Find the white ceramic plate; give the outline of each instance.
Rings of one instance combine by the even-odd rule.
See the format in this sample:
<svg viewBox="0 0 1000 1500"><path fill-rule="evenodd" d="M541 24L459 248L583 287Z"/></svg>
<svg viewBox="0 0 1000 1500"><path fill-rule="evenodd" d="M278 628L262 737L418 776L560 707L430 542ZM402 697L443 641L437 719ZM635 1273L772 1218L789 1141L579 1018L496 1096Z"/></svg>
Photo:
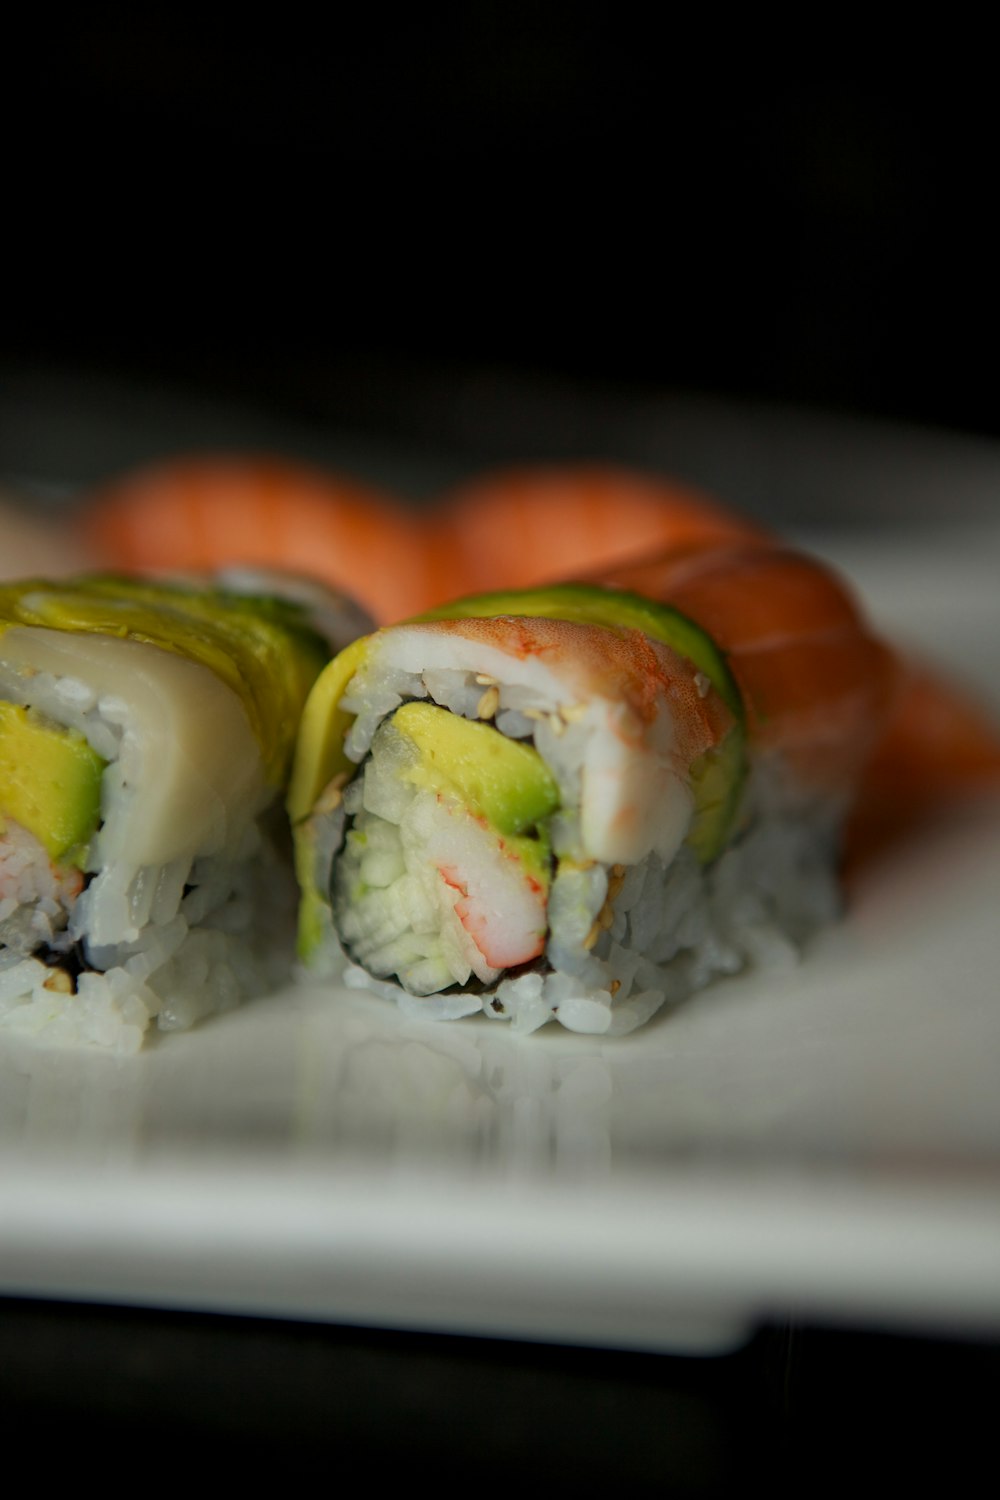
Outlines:
<svg viewBox="0 0 1000 1500"><path fill-rule="evenodd" d="M797 969L724 982L633 1036L611 1042L548 1031L520 1040L484 1018L442 1026L405 1020L390 1003L345 991L288 990L185 1034L161 1039L135 1060L53 1051L11 1037L0 1039L0 1290L676 1350L729 1348L765 1317L831 1318L865 1326L998 1334L1000 1324L1000 806L984 805L955 816L868 874L844 923L817 942ZM831 543L889 629L931 649L1000 705L1000 532L983 524L959 534L925 535L908 546Z"/></svg>

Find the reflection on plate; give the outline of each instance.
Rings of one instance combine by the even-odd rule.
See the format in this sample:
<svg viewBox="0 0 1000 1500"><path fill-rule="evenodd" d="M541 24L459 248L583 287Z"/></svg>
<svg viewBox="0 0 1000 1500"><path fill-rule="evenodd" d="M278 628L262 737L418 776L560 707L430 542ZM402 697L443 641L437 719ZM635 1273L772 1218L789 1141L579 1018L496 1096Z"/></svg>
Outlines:
<svg viewBox="0 0 1000 1500"><path fill-rule="evenodd" d="M0 1287L9 1292L106 1298L672 1349L728 1347L765 1316L799 1313L921 1328L1000 1330L1000 1015L995 908L1000 881L1000 807L960 811L868 874L843 925L819 939L798 968L720 983L632 1037L611 1041L545 1032L522 1040L484 1017L447 1026L411 1021L376 997L307 986L274 995L126 1060L48 1050L11 1037L0 1045ZM994 589L997 534L982 533L974 546L950 538L885 555L842 547L843 557L888 627L929 648L997 698L1000 608Z"/></svg>

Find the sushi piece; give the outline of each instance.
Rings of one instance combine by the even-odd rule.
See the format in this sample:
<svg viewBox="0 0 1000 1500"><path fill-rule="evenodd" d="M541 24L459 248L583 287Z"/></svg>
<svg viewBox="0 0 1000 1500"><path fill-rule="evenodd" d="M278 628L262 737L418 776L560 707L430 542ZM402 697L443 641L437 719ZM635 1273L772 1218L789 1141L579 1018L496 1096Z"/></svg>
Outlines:
<svg viewBox="0 0 1000 1500"><path fill-rule="evenodd" d="M276 972L269 946L294 907L294 883L273 855L281 834L281 803L302 705L331 650L300 604L259 594L94 576L57 583L33 581L0 587L0 1027L40 1034L51 1040L135 1051L153 1020L164 1030L183 1028L270 982ZM340 646L353 634L359 617L335 612Z"/></svg>
<svg viewBox="0 0 1000 1500"><path fill-rule="evenodd" d="M838 909L836 866L842 824L892 699L895 658L870 632L844 586L820 565L755 536L752 541L682 547L615 577L615 586L574 584L472 597L354 643L320 676L305 710L289 801L302 892L299 943L304 964L393 995L410 1011L439 1018L484 1012L528 1032L553 1019L576 1031L617 1034L639 1026L662 1006L754 961L788 961L804 938Z"/></svg>
<svg viewBox="0 0 1000 1500"><path fill-rule="evenodd" d="M581 577L623 562L685 547L768 541L765 529L720 504L695 487L670 478L603 464L518 466L469 479L439 500L434 513L438 548L450 553L456 587L467 593L536 586L556 578Z"/></svg>
<svg viewBox="0 0 1000 1500"><path fill-rule="evenodd" d="M425 545L415 517L398 498L361 481L283 458L255 455L204 455L175 458L125 475L95 490L82 504L76 533L101 566L132 571L187 569L216 571L236 566L275 567L316 578L333 589L347 591L379 620L396 619L424 608L456 588L432 581L439 566L437 552Z"/></svg>

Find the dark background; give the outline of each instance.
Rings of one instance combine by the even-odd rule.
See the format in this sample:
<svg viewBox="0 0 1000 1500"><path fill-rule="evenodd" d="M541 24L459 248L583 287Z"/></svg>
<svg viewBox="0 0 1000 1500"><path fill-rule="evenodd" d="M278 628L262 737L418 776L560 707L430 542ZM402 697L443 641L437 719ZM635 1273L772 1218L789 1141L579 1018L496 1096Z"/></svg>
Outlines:
<svg viewBox="0 0 1000 1500"><path fill-rule="evenodd" d="M741 1350L718 1360L568 1348L192 1314L0 1300L0 1396L9 1427L25 1443L41 1441L47 1474L57 1481L78 1478L82 1455L112 1447L117 1458L190 1485L194 1464L207 1462L230 1482L236 1479L327 1482L359 1468L379 1486L397 1482L409 1493L420 1476L484 1496L521 1492L574 1495L799 1496L805 1489L920 1493L937 1484L947 1493L975 1493L995 1454L995 1397L999 1350L994 1345L906 1339L883 1332L858 1337L835 1328L765 1327Z"/></svg>
<svg viewBox="0 0 1000 1500"><path fill-rule="evenodd" d="M0 332L0 366L10 379L56 368L230 398L389 440L433 441L455 395L471 380L622 394L687 393L778 402L994 435L1000 432L996 362L995 91L984 37L914 30L882 37L838 11L778 26L667 10L653 29L627 7L595 4L511 3L330 11L195 21L166 5L126 14L96 4L58 21L24 23L8 45L10 299Z"/></svg>

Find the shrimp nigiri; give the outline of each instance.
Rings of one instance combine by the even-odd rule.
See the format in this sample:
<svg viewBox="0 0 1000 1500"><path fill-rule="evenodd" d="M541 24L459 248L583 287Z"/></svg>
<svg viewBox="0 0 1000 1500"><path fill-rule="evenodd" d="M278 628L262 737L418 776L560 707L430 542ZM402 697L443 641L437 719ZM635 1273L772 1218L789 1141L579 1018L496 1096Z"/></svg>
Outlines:
<svg viewBox="0 0 1000 1500"><path fill-rule="evenodd" d="M467 480L439 501L436 511L437 533L452 551L451 569L461 589L471 592L532 586L554 578L578 576L663 550L766 538L765 529L722 506L692 485L611 466L593 464L510 469Z"/></svg>
<svg viewBox="0 0 1000 1500"><path fill-rule="evenodd" d="M137 570L218 570L235 565L263 565L312 576L351 593L379 619L394 619L425 606L449 588L432 582L438 556L424 541L404 503L362 482L278 458L206 456L175 459L128 475L99 489L83 507L79 534L101 564Z"/></svg>

